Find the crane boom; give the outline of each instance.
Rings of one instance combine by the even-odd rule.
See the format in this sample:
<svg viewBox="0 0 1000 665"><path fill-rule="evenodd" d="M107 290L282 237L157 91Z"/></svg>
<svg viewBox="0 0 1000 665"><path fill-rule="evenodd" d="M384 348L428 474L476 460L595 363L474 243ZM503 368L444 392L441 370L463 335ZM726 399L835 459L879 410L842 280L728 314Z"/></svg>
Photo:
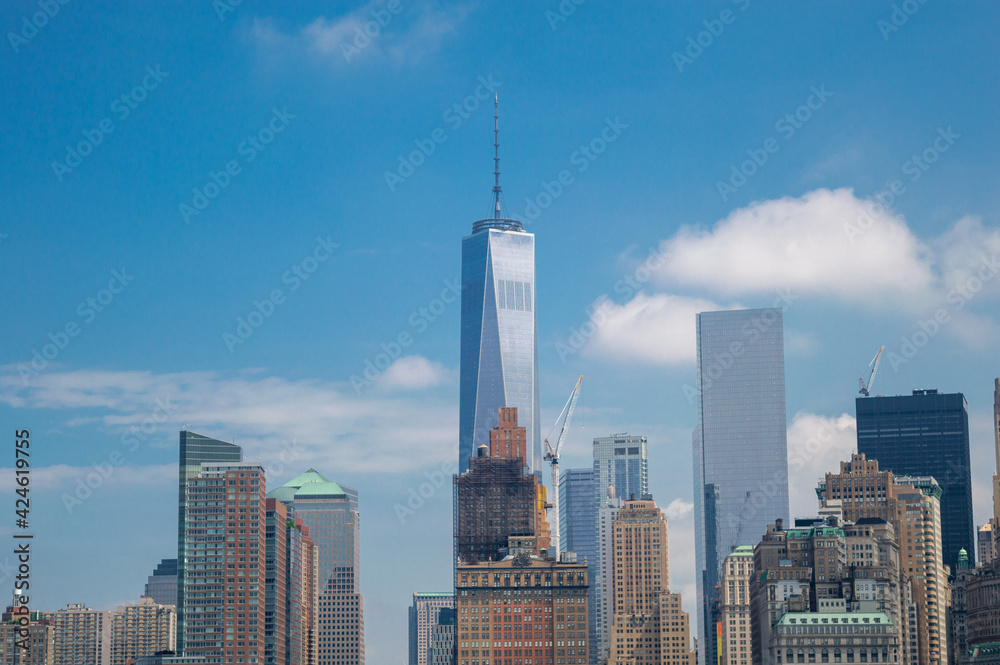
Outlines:
<svg viewBox="0 0 1000 665"><path fill-rule="evenodd" d="M879 364L881 355L884 349L884 345L882 345L873 359L869 364L871 371L867 384L862 377L860 380L860 388L859 393L867 397L870 393L873 383Z"/></svg>
<svg viewBox="0 0 1000 665"><path fill-rule="evenodd" d="M547 451L543 459L551 463L551 482L552 496L550 504L552 506L549 522L551 526L551 547L557 559L560 550L559 535L559 487L560 483L559 468L559 458L561 449L566 437L579 395L582 382L582 374L572 391L570 396L552 427L553 431L562 419L563 423L555 447L549 443L549 438L544 439Z"/></svg>

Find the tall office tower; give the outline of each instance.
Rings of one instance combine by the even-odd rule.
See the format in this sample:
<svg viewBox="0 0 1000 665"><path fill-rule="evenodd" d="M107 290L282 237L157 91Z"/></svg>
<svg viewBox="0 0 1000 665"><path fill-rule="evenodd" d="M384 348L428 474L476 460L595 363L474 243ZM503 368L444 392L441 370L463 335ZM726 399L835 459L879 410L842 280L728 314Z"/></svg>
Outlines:
<svg viewBox="0 0 1000 665"><path fill-rule="evenodd" d="M617 497L627 499L633 495L640 497L649 493L648 484L647 441L646 437L619 433L606 437L594 438L593 443L593 469L594 475L593 498L596 511L608 505L608 488L613 485Z"/></svg>
<svg viewBox="0 0 1000 665"><path fill-rule="evenodd" d="M588 583L587 568L582 562L572 562L572 552L561 553L560 561L538 557L532 539L524 539L523 547L515 547L511 537L512 552L500 561L460 562L456 570L456 590L457 644L455 665L584 665L588 663L587 616Z"/></svg>
<svg viewBox="0 0 1000 665"><path fill-rule="evenodd" d="M969 580L973 578L975 574L966 552L964 550L960 553L952 584L952 602L948 610L949 638L950 655L948 661L952 665L962 665L968 647L967 634L967 612L966 591Z"/></svg>
<svg viewBox="0 0 1000 665"><path fill-rule="evenodd" d="M200 474L202 463L226 463L242 461L242 450L239 446L182 429L180 433L179 452L178 535L177 568L176 574L177 596L175 603L177 611L177 651L182 652L185 648L184 574L185 566L184 556L186 548L186 528L185 524L187 481Z"/></svg>
<svg viewBox="0 0 1000 665"><path fill-rule="evenodd" d="M495 184L493 190L492 217L474 222L471 235L462 239L461 345L460 358L459 473L466 471L479 446L489 444L489 431L498 425L498 407L516 407L527 433L525 465L533 473L540 474L542 459L538 378L534 235L524 231L522 222L503 217L499 179L498 134L495 134Z"/></svg>
<svg viewBox="0 0 1000 665"><path fill-rule="evenodd" d="M42 619L50 624L53 630L53 642L52 661L53 665L76 665L81 662L90 665L111 665L112 624L113 612L92 610L81 604L71 603L66 608L55 611L41 613Z"/></svg>
<svg viewBox="0 0 1000 665"><path fill-rule="evenodd" d="M598 555L598 568L596 584L597 591L596 595L598 606L596 613L595 629L598 641L596 662L604 662L609 656L611 628L614 614L614 585L615 563L614 522L624 502L615 496L614 486L608 488L607 505L599 509L597 519Z"/></svg>
<svg viewBox="0 0 1000 665"><path fill-rule="evenodd" d="M21 605L15 595L15 604L7 607L0 618L0 663L14 665L53 665L54 647L52 626L43 620L41 612L30 611L26 605Z"/></svg>
<svg viewBox="0 0 1000 665"><path fill-rule="evenodd" d="M365 655L363 598L360 592L360 521L357 489L328 480L314 469L310 469L269 493L269 498L278 500L291 508L291 513L309 527L309 534L318 549L318 663L322 665L364 665Z"/></svg>
<svg viewBox="0 0 1000 665"><path fill-rule="evenodd" d="M266 548L264 593L265 623L264 663L271 665L303 665L316 662L317 646L315 639L317 630L317 614L315 564L315 547L309 535L309 528L280 501L269 497L266 501Z"/></svg>
<svg viewBox="0 0 1000 665"><path fill-rule="evenodd" d="M142 596L138 603L119 606L113 615L112 624L111 659L112 665L126 665L133 659L154 654L159 651L174 651L176 647L176 610L172 602L168 605L156 602L152 597Z"/></svg>
<svg viewBox="0 0 1000 665"><path fill-rule="evenodd" d="M739 546L724 559L720 578L719 609L721 633L717 636L720 641L719 665L751 665L752 657L750 602L750 580L753 575L753 546Z"/></svg>
<svg viewBox="0 0 1000 665"><path fill-rule="evenodd" d="M153 572L148 578L142 595L151 597L155 603L163 605L171 605L176 607L178 595L177 590L177 559L163 559L156 567Z"/></svg>
<svg viewBox="0 0 1000 665"><path fill-rule="evenodd" d="M434 626L440 625L440 617L442 610L451 609L454 617L454 592L415 592L409 612L409 665L432 665L428 659L428 650L431 646L431 631Z"/></svg>
<svg viewBox="0 0 1000 665"><path fill-rule="evenodd" d="M427 652L427 665L454 665L454 656L456 645L456 616L453 608L442 608L438 613L437 621L430 627L429 636L429 646Z"/></svg>
<svg viewBox="0 0 1000 665"><path fill-rule="evenodd" d="M200 473L188 480L186 498L186 573L183 579L183 593L187 603L184 638L184 654L219 663L263 663L265 642L266 516L265 476L263 467L258 464L223 463L201 465Z"/></svg>
<svg viewBox="0 0 1000 665"><path fill-rule="evenodd" d="M562 472L559 487L559 508L560 550L576 552L578 562L585 562L588 567L588 576L591 581L588 607L590 614L588 622L590 633L588 637L589 646L592 652L590 660L595 662L598 645L596 619L598 611L597 592L597 578L598 560L596 544L596 525L597 514L593 505L594 473L592 469L569 469Z"/></svg>
<svg viewBox="0 0 1000 665"><path fill-rule="evenodd" d="M538 475L526 472L522 457L492 456L486 444L482 444L465 472L454 477L455 497L455 552L458 561L482 561L502 559L508 552L508 538L512 536L533 536L541 550L549 547L549 529L545 514L545 487L539 483ZM501 408L505 427L517 429L517 411L513 408ZM515 447L506 448L506 454L515 455ZM494 431L504 431L499 425Z"/></svg>
<svg viewBox="0 0 1000 665"><path fill-rule="evenodd" d="M666 518L648 494L645 498L625 501L613 524L615 559L614 592L614 611L610 638L609 665L644 663L694 665L695 653L691 650L690 631L686 613L682 613L680 595L669 592L668 538Z"/></svg>
<svg viewBox="0 0 1000 665"><path fill-rule="evenodd" d="M717 663L717 616L714 604L721 566L725 557L739 545L755 545L770 523L788 515L788 484L782 316L781 308L706 312L697 314L698 402L699 424L693 434L696 567L699 659L704 665Z"/></svg>
<svg viewBox="0 0 1000 665"><path fill-rule="evenodd" d="M858 452L878 461L881 468L893 471L895 475L932 476L937 480L942 490L941 505L943 527L944 563L954 569L959 551L975 552L975 533L972 504L968 414L966 400L961 393L939 394L937 390L913 390L912 396L862 397L856 399Z"/></svg>

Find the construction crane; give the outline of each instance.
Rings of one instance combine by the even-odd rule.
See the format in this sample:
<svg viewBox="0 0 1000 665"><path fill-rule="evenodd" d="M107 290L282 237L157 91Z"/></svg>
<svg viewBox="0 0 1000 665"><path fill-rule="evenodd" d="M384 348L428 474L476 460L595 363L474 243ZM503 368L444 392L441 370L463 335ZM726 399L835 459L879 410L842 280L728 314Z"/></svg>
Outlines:
<svg viewBox="0 0 1000 665"><path fill-rule="evenodd" d="M582 374L572 391L566 404L553 425L548 436L550 436L562 419L562 427L560 431L554 449L549 442L549 438L545 439L546 452L543 458L551 463L551 487L553 495L551 502L552 508L549 521L551 528L551 548L555 553L555 557L558 558L559 552L559 462L560 452L570 425L579 395L582 381Z"/></svg>
<svg viewBox="0 0 1000 665"><path fill-rule="evenodd" d="M884 349L884 345L882 345L873 360L869 364L871 371L867 384L863 378L863 377L859 379L860 387L859 393L868 398L879 364L881 355Z"/></svg>

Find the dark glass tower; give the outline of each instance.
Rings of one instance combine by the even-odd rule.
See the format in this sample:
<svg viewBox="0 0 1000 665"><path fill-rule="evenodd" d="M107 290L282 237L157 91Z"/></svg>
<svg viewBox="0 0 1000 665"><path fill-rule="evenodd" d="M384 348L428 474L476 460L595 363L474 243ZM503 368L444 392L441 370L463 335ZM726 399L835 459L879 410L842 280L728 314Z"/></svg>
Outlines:
<svg viewBox="0 0 1000 665"><path fill-rule="evenodd" d="M179 458L179 496L177 578L177 653L183 652L185 631L184 616L184 569L186 540L185 536L186 526L186 492L188 480L197 477L201 472L201 464L206 463L218 464L242 461L242 448L238 445L218 440L182 429L180 433Z"/></svg>
<svg viewBox="0 0 1000 665"><path fill-rule="evenodd" d="M880 468L890 470L897 476L934 476L942 490L941 511L943 562L955 571L960 550L975 551L975 533L971 487L970 447L967 403L962 393L940 394L933 390L914 390L910 396L862 397L856 399L858 452L878 461Z"/></svg>
<svg viewBox="0 0 1000 665"><path fill-rule="evenodd" d="M590 662L596 662L597 648L596 617L599 606L598 602L597 513L593 503L595 476L593 469L569 469L562 472L559 488L560 495L559 500L559 542L561 551L576 551L579 564L586 561L591 582L589 591L588 620Z"/></svg>
<svg viewBox="0 0 1000 665"><path fill-rule="evenodd" d="M498 159L495 155L495 176L493 217L474 222L471 234L462 240L462 293L460 366L459 475L468 469L469 461L480 445L489 445L489 431L498 425L498 408L517 407L519 423L527 429L525 467L540 475L542 459L539 406L534 250L534 235L524 232L522 222L502 216ZM494 146L498 152L498 137Z"/></svg>
<svg viewBox="0 0 1000 665"><path fill-rule="evenodd" d="M716 664L716 597L720 568L726 556L738 545L755 545L777 518L788 519L788 474L783 349L782 309L767 309L708 312L697 314L698 403L699 425L693 435L694 484L699 662Z"/></svg>

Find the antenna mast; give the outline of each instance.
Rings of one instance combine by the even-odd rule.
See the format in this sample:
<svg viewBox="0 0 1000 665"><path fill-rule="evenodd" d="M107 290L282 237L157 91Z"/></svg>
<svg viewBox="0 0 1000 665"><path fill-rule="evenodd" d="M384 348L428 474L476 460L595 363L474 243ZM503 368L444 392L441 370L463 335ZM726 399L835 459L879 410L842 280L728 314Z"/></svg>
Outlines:
<svg viewBox="0 0 1000 665"><path fill-rule="evenodd" d="M495 185L493 189L494 195L494 219L500 219L501 215L500 202L501 190L499 178L500 174L499 165L499 141L498 118L498 94L495 92L495 112L494 116L495 124L495 156L494 160L495 164Z"/></svg>

